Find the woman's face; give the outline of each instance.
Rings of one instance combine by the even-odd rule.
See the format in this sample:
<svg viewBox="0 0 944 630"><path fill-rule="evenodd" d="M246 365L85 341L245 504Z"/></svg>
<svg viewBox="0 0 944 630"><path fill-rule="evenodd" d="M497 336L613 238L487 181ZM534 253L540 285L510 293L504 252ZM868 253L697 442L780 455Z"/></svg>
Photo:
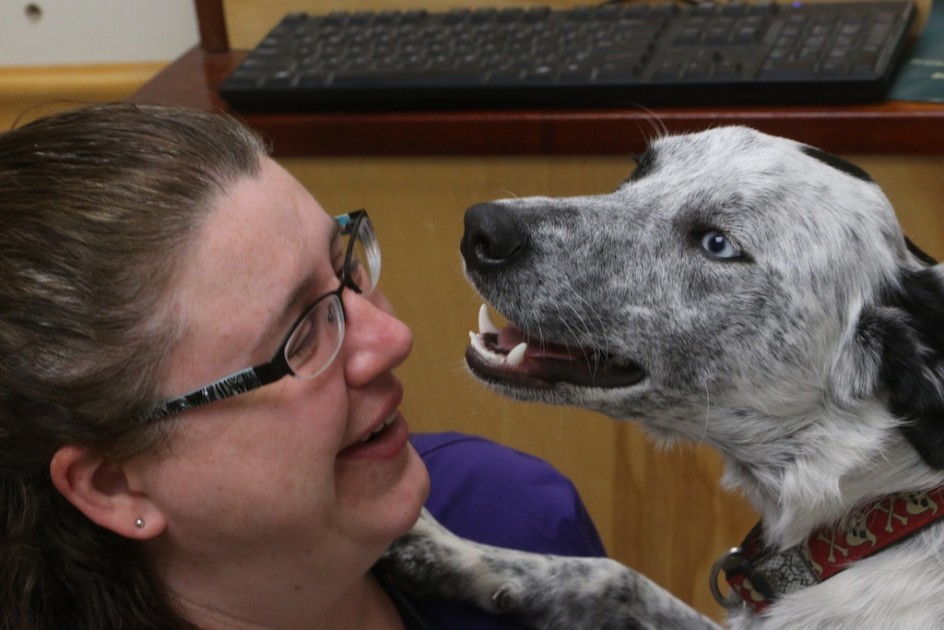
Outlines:
<svg viewBox="0 0 944 630"><path fill-rule="evenodd" d="M262 580L258 565L270 566L280 579L296 574L315 579L320 571L342 583L348 570L354 575L365 572L389 543L413 525L428 491L428 478L422 462L407 441L407 428L398 410L404 391L392 372L410 353L412 338L409 329L395 317L379 290L366 296L344 290L346 330L340 353L323 373L308 382L288 377L260 389L186 412L176 419L168 450L133 463L140 488L160 507L166 527L150 544L151 553L184 580L186 563L255 569L255 579ZM267 362L274 356L296 318L321 295L337 288L343 253L334 222L298 182L272 160L266 159L260 177L242 179L229 194L219 199L182 264L172 303L173 316L183 323L183 338L174 347L161 394L175 396L243 368ZM366 442L361 442L393 417L396 421ZM312 579L296 586L303 592L318 582Z"/></svg>

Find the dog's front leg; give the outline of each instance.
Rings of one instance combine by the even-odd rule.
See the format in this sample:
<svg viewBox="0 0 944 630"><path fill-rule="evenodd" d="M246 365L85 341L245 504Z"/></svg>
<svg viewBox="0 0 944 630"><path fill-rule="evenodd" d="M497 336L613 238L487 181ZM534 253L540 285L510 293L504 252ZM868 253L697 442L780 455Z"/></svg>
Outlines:
<svg viewBox="0 0 944 630"><path fill-rule="evenodd" d="M649 628L664 630L678 629L719 628L715 624L642 575L612 560L604 558L576 558L535 554L487 546L456 537L440 525L425 511L411 532L394 543L381 562L381 567L396 584L415 594L468 600L491 612L511 615L534 628L544 630L595 630Z"/></svg>

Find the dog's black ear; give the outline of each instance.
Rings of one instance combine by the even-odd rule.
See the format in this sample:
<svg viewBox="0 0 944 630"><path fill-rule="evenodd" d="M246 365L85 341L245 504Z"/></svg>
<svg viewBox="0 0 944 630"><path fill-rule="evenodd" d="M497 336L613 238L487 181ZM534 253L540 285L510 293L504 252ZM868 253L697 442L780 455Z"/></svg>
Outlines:
<svg viewBox="0 0 944 630"><path fill-rule="evenodd" d="M927 463L935 468L944 469L944 264L915 270L903 271L900 284L886 297L885 306L875 309L871 317L860 320L860 329L869 330L881 344L879 381L885 388L890 412L906 421L901 429L908 440Z"/></svg>
<svg viewBox="0 0 944 630"><path fill-rule="evenodd" d="M933 266L937 264L937 261L931 256L921 249L909 239L906 236L905 240L908 251L922 263L928 266Z"/></svg>
<svg viewBox="0 0 944 630"><path fill-rule="evenodd" d="M819 160L829 166L863 181L868 182L873 181L870 175L865 171L856 165L844 159L816 148L808 146L805 146L800 149L809 156Z"/></svg>

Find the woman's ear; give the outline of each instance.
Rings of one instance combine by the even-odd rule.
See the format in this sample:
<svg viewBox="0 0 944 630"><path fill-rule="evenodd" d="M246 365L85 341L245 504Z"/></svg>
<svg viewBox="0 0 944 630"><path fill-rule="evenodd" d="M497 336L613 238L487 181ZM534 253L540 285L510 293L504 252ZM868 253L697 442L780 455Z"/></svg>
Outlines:
<svg viewBox="0 0 944 630"><path fill-rule="evenodd" d="M50 473L53 484L64 497L90 520L102 527L128 538L143 540L153 538L162 532L166 524L163 514L145 493L133 490L128 478L126 469L122 464L112 462L77 445L67 445L58 449L50 464Z"/></svg>

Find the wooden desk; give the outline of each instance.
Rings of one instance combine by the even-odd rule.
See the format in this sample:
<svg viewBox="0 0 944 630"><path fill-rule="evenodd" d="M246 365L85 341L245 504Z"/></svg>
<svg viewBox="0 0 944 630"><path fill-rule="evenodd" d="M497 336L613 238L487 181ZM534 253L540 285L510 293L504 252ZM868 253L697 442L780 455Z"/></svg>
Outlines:
<svg viewBox="0 0 944 630"><path fill-rule="evenodd" d="M928 155L944 153L944 106L924 103L884 102L879 104L697 108L554 110L375 113L309 113L245 114L245 120L271 137L278 156L431 155L626 155L640 151L647 139L663 127L671 132L693 131L723 124L745 124L772 134L790 137L835 153ZM154 78L131 98L140 101L171 102L205 108L227 106L215 93L223 79L246 55L245 51L205 52L197 46Z"/></svg>
<svg viewBox="0 0 944 630"><path fill-rule="evenodd" d="M755 514L741 499L720 490L721 459L706 447L660 451L651 445L638 427L578 410L517 403L488 393L463 372L462 358L467 339L464 330L475 325L478 301L462 277L458 251L464 209L477 202L510 195L576 195L609 191L631 171L633 154L663 125L672 132L730 123L749 124L768 132L789 136L853 158L880 182L899 209L908 235L935 255L944 257L944 220L937 211L944 192L944 107L899 102L874 105L705 109L662 108L653 112L633 110L338 114L255 114L243 118L273 139L275 156L331 211L369 208L385 250L383 288L415 334L414 355L398 372L407 389L403 410L413 430L457 430L483 435L547 459L574 480L612 556L640 570L705 613L720 619L724 613L710 596L706 582L710 565L723 551L738 544L754 522ZM206 108L226 107L215 95L219 82L246 53L206 52L198 48L187 53L132 96L132 101L167 102Z"/></svg>

